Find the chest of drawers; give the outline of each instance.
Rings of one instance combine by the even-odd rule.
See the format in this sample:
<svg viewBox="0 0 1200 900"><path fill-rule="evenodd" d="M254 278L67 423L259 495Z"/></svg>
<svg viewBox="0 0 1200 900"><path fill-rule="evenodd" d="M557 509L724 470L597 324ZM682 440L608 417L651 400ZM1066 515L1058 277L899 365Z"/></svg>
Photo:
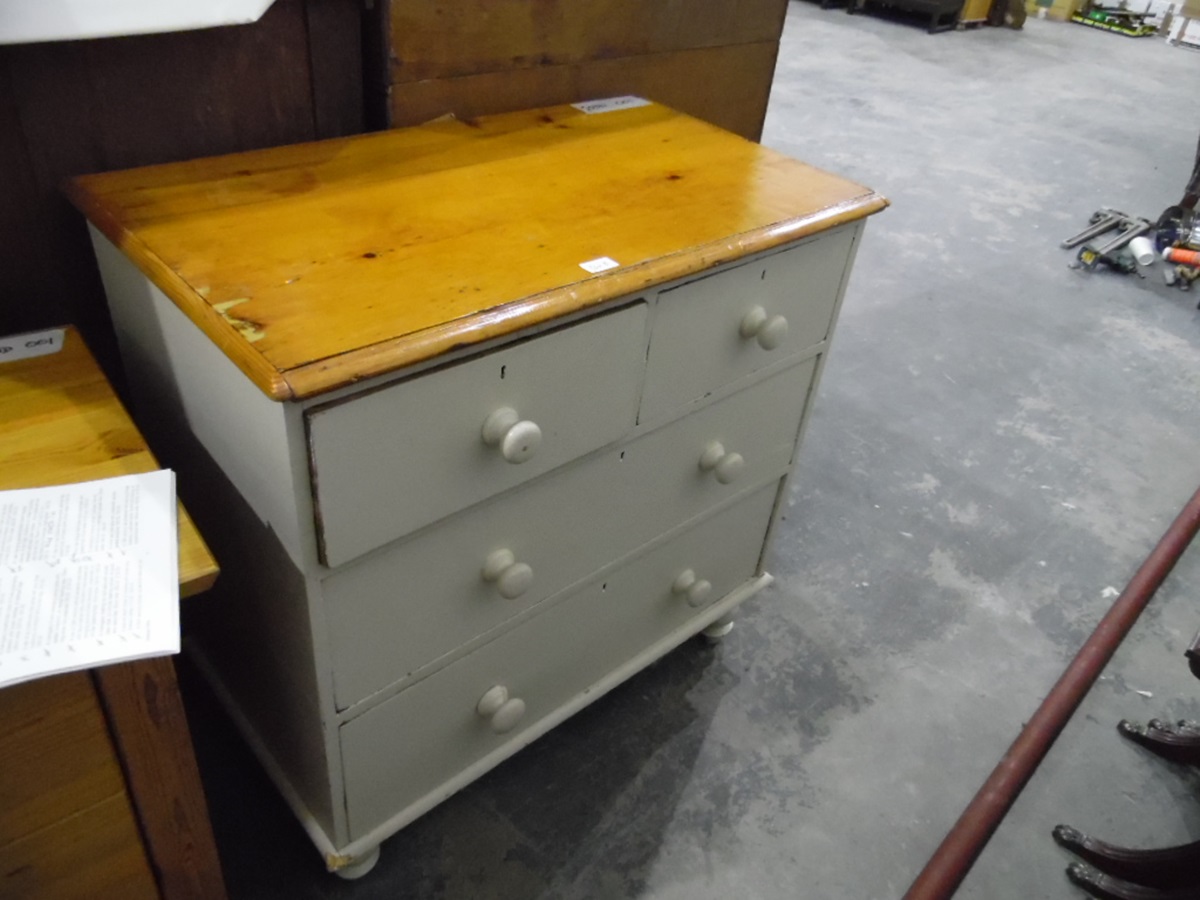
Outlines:
<svg viewBox="0 0 1200 900"><path fill-rule="evenodd" d="M164 454L205 492L196 502L227 576L188 634L191 649L331 868L351 877L370 868L382 840L636 671L697 633L722 634L736 606L770 582L761 558L815 389L865 217L887 205L878 195L652 103L596 113L561 107L77 179L70 195L88 217L133 394L146 421L157 423Z"/></svg>

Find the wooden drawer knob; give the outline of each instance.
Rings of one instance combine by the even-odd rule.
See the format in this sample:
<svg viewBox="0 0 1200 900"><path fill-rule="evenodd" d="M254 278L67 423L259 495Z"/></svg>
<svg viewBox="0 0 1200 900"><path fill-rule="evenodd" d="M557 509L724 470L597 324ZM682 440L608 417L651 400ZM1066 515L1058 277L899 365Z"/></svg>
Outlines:
<svg viewBox="0 0 1200 900"><path fill-rule="evenodd" d="M745 461L740 454L733 452L727 452L720 442L712 441L706 447L699 460L699 468L704 472L712 471L720 484L730 484L739 477L745 466Z"/></svg>
<svg viewBox="0 0 1200 900"><path fill-rule="evenodd" d="M542 432L537 424L528 420L521 420L517 412L510 407L503 407L491 413L485 421L482 430L483 441L489 446L498 447L504 459L510 463L520 464L534 456L541 444Z"/></svg>
<svg viewBox="0 0 1200 900"><path fill-rule="evenodd" d="M703 606L708 600L712 590L712 585L708 580L698 579L693 569L687 569L678 575L672 585L672 593L684 596L689 606L694 607Z"/></svg>
<svg viewBox="0 0 1200 900"><path fill-rule="evenodd" d="M788 333L788 321L783 315L769 316L764 307L755 305L744 316L740 324L740 336L745 339L755 339L761 348L768 351L776 349L786 340Z"/></svg>
<svg viewBox="0 0 1200 900"><path fill-rule="evenodd" d="M514 554L508 549L496 550L488 556L482 571L484 581L496 583L498 592L507 599L515 599L527 591L533 581L533 570L528 564L516 561Z"/></svg>
<svg viewBox="0 0 1200 900"><path fill-rule="evenodd" d="M476 711L478 715L489 720L492 730L498 734L506 733L516 726L525 715L525 702L519 698L510 697L508 689L504 686L498 685L487 690L477 704Z"/></svg>

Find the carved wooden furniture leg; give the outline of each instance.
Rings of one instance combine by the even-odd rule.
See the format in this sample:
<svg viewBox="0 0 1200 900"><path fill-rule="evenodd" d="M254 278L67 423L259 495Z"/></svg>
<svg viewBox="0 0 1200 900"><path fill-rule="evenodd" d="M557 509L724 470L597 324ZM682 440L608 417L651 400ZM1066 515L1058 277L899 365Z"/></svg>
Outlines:
<svg viewBox="0 0 1200 900"><path fill-rule="evenodd" d="M1189 765L1200 765L1200 733L1189 730L1167 730L1131 723L1126 720L1121 720L1116 728L1120 734L1163 758L1173 762Z"/></svg>
<svg viewBox="0 0 1200 900"><path fill-rule="evenodd" d="M1172 723L1155 718L1150 720L1146 724L1146 728L1152 730L1170 732L1187 735L1200 735L1200 722L1182 719Z"/></svg>
<svg viewBox="0 0 1200 900"><path fill-rule="evenodd" d="M1185 652L1185 656L1188 661L1189 668L1194 676L1200 679L1200 632L1198 632ZM1198 151L1197 167L1197 171L1194 179L1200 180L1200 151Z"/></svg>
<svg viewBox="0 0 1200 900"><path fill-rule="evenodd" d="M1195 900L1199 895L1195 887L1178 888L1165 890L1133 884L1104 874L1082 863L1072 863L1067 870L1067 876L1071 882L1100 900Z"/></svg>
<svg viewBox="0 0 1200 900"><path fill-rule="evenodd" d="M1200 896L1200 842L1166 848L1150 849L1133 849L1121 847L1088 836L1067 825L1057 825L1053 832L1054 841L1103 873L1141 886L1170 890L1187 887L1192 891L1191 896Z"/></svg>

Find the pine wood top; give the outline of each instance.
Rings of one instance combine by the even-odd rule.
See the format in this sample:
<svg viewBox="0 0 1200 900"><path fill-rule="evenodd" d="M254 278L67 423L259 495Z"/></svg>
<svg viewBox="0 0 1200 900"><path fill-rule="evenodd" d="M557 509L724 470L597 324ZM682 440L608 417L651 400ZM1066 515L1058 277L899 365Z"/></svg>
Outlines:
<svg viewBox="0 0 1200 900"><path fill-rule="evenodd" d="M159 466L76 330L68 327L62 350L55 354L0 364L0 490L51 486L158 470ZM207 590L217 578L218 566L182 505L178 507L180 594L185 597Z"/></svg>
<svg viewBox="0 0 1200 900"><path fill-rule="evenodd" d="M880 211L888 202L876 193L654 103L644 107L587 115L567 105L471 120L444 120L400 130L78 178L67 187L73 202L269 396L278 400L311 396L467 345L490 339ZM592 275L579 264L601 257L615 259L620 267Z"/></svg>

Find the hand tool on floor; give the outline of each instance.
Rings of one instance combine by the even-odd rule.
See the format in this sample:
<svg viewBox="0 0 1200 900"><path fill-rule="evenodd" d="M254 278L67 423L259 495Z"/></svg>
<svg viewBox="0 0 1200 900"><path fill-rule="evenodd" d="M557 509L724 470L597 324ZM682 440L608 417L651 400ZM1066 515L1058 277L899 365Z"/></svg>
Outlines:
<svg viewBox="0 0 1200 900"><path fill-rule="evenodd" d="M1149 220L1140 217L1130 216L1117 210L1103 208L1091 216L1088 227L1081 232L1063 241L1062 248L1073 248L1085 244L1078 256L1078 261L1084 268L1093 269L1098 262L1112 262L1115 253L1126 246L1135 238L1150 231L1153 226ZM1087 243L1096 238L1114 231L1116 235L1100 246L1093 246Z"/></svg>

